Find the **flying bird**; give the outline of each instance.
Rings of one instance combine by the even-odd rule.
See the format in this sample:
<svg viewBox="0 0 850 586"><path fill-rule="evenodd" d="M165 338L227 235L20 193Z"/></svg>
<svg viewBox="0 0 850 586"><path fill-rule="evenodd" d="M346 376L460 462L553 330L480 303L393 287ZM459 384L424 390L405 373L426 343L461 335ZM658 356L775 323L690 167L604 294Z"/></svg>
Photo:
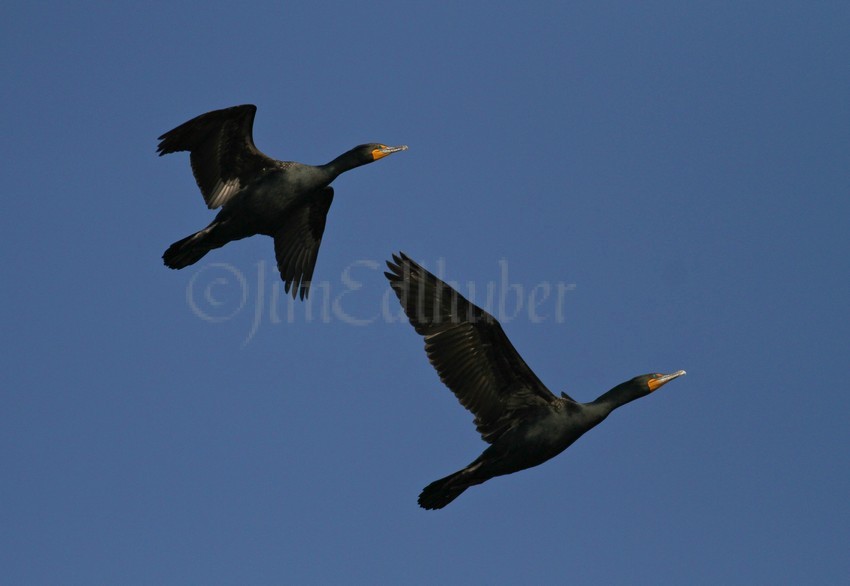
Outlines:
<svg viewBox="0 0 850 586"><path fill-rule="evenodd" d="M385 274L416 332L424 337L427 356L443 382L475 417L474 424L484 440L490 444L479 457L466 467L428 485L419 495L418 504L427 510L444 508L468 488L498 476L509 474L541 464L562 452L586 432L600 423L616 408L647 395L672 380L685 374L684 369L668 374L645 374L620 384L590 403L579 403L563 392L558 398L542 383L518 353L495 318L469 301L402 252L386 263L390 269Z"/></svg>
<svg viewBox="0 0 850 586"><path fill-rule="evenodd" d="M195 263L211 250L233 241L259 234L273 237L277 264L286 291L303 299L307 296L334 191L330 184L341 173L375 161L395 152L406 150L407 146L390 146L374 143L357 146L324 165L315 166L272 159L257 149L252 138L252 130L256 109L255 105L241 105L202 114L160 136L158 150L159 156L180 151L189 151L192 171L208 208L221 210L207 227L172 244L163 255L164 264L173 269L180 269Z"/></svg>

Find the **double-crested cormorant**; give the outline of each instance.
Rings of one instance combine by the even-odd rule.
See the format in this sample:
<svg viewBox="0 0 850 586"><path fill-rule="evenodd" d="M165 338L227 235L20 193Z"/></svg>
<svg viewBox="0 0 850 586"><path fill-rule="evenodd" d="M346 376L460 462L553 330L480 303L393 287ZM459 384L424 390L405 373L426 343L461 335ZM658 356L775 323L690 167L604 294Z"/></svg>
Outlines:
<svg viewBox="0 0 850 586"><path fill-rule="evenodd" d="M300 292L301 300L307 296L334 190L328 185L341 173L399 151L406 150L407 146L388 147L382 144L366 144L355 147L327 164L316 166L272 159L258 150L253 142L252 129L256 109L255 105L240 105L203 114L160 136L158 150L159 156L178 151L189 151L192 171L209 209L223 208L206 228L171 245L163 255L164 264L177 270L195 263L211 250L232 241L259 234L273 236L277 263L287 293L292 290L293 299Z"/></svg>
<svg viewBox="0 0 850 586"><path fill-rule="evenodd" d="M586 432L604 420L614 409L650 393L686 372L681 370L671 374L648 374L636 377L615 387L590 403L580 403L563 393L558 398L546 388L517 352L494 317L468 301L452 288L400 252L387 264L390 270L385 274L416 331L424 337L426 354L443 382L475 417L474 422L483 439L491 445L473 462L463 469L428 485L419 496L418 503L425 509L442 509L469 487L496 477L539 465L559 454Z"/></svg>

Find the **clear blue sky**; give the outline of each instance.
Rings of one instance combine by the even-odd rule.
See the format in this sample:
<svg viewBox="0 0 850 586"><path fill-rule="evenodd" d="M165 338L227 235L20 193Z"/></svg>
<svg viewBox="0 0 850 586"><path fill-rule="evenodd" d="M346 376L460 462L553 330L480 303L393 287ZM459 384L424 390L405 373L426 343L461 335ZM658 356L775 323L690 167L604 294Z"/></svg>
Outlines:
<svg viewBox="0 0 850 586"><path fill-rule="evenodd" d="M3 212L0 216L3 318L0 387L0 567L8 584L519 584L767 584L838 583L850 575L850 450L848 374L850 275L850 6L845 2L677 2L425 3L373 2L236 4L215 2L7 3L1 10ZM399 249L483 299L488 287L512 342L550 389L587 401L636 374L685 368L689 375L620 410L562 455L542 466L473 488L443 511L425 512L415 504L422 486L469 463L484 447L466 413L428 365L421 340L399 316L379 265ZM282 298L270 238L258 237L229 245L180 273L162 267L160 256L170 243L202 227L212 218L193 182L186 154L157 158L155 137L199 113L241 103L258 105L254 136L259 149L279 159L321 164L363 141L410 145L410 150L339 177L315 276L312 306Z"/></svg>

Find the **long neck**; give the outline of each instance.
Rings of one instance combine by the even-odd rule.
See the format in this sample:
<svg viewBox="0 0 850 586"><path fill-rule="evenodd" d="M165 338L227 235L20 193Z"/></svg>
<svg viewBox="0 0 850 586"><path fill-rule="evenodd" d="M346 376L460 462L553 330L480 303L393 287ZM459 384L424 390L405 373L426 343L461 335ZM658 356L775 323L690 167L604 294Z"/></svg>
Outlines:
<svg viewBox="0 0 850 586"><path fill-rule="evenodd" d="M357 149L352 149L342 154L326 164L319 167L329 174L333 180L339 175L354 168L361 166L369 162L358 156Z"/></svg>
<svg viewBox="0 0 850 586"><path fill-rule="evenodd" d="M628 382L618 385L605 393L589 404L591 406L602 413L606 416L612 411L617 408L641 397L645 396L647 392L631 382Z"/></svg>

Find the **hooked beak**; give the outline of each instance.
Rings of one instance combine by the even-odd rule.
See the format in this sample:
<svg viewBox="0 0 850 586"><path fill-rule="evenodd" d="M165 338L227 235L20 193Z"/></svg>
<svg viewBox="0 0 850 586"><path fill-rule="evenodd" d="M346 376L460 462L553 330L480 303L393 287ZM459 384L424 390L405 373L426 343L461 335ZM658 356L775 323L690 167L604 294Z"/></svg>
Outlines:
<svg viewBox="0 0 850 586"><path fill-rule="evenodd" d="M408 150L408 145L401 145L399 146L384 146L380 148L375 149L372 151L373 159L377 160L390 154L401 151Z"/></svg>
<svg viewBox="0 0 850 586"><path fill-rule="evenodd" d="M648 385L651 392L656 390L668 382L674 379L686 374L686 370L680 370L671 374L659 375L653 378L648 381Z"/></svg>

